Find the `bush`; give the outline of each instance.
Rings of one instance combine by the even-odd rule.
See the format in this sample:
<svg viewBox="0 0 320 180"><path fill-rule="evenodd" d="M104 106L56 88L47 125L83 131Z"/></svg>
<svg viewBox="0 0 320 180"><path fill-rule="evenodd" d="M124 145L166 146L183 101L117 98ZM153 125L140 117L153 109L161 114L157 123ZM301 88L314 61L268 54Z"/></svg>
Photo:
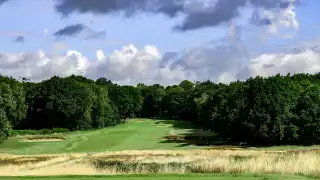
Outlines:
<svg viewBox="0 0 320 180"><path fill-rule="evenodd" d="M54 128L51 130L55 133L65 133L70 132L69 129L65 128Z"/></svg>
<svg viewBox="0 0 320 180"><path fill-rule="evenodd" d="M41 129L43 130L39 130L39 134L53 134L54 132L52 130L48 129Z"/></svg>
<svg viewBox="0 0 320 180"><path fill-rule="evenodd" d="M38 130L10 130L9 135L11 136L26 135L36 135L40 134Z"/></svg>

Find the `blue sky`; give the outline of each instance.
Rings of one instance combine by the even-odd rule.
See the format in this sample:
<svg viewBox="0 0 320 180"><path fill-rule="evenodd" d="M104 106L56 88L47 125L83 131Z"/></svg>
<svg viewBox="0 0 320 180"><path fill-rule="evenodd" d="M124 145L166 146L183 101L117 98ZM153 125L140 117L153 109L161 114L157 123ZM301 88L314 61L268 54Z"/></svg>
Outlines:
<svg viewBox="0 0 320 180"><path fill-rule="evenodd" d="M271 50L278 50L274 46L280 44L292 44L298 41L310 42L320 35L320 26L319 13L320 1L314 0L301 0L302 4L294 6L295 20L299 23L299 28L289 27L284 30L280 21L275 21L273 25L285 32L292 32L294 29L297 33L292 38L285 38L284 34L273 32L269 29L271 25L256 25L250 24L249 20L255 8L248 6L241 6L239 16L216 23L211 20L204 20L204 18L216 19L228 12L240 1L250 2L250 0L226 0L224 6L225 10L211 14L199 20L193 20L188 30L183 31L174 30L175 26L185 23L188 16L195 16L199 14L193 12L196 8L195 4L189 7L194 8L191 13L185 9L179 11L179 15L174 18L168 16L160 10L151 13L146 10L137 9L142 13L128 17L119 14L116 8L114 14L107 12L94 15L95 8L92 4L92 11L79 13L77 9L80 5L74 4L69 16L62 18L62 13L57 10L56 6L59 2L67 4L65 0L28 0L28 2L20 0L9 0L0 6L0 46L0 52L8 52L12 54L18 54L22 52L32 53L41 50L49 57L65 56L69 50L79 52L87 59L81 64L87 64L85 74L93 74L87 73L89 69L100 65L93 65L96 58L97 51L102 52L110 62L116 50L120 51L131 44L141 56L149 53L145 48L149 46L156 49L159 54L152 54L154 63L158 63L166 52L178 52L180 58L173 63L182 66L189 63L188 67L182 69L173 69L171 64L170 69L157 69L158 74L152 76L145 71L144 76L153 78L153 80L147 79L118 78L117 73L110 74L102 73L94 76L110 76L117 80L129 83L139 81L151 82L178 81L184 78L197 79L218 79L229 71L234 71L229 69L216 76L209 73L202 75L203 72L214 71L208 69L197 72L183 71L199 60L207 63L202 66L208 68L208 61L216 61L221 54L209 54L207 50L201 49L204 44L210 42L224 42L231 43L226 39L220 40L229 36L229 23L242 28L241 39L241 46L245 46L247 50L259 50L259 53L263 53L265 47L271 47ZM89 40L85 40L85 36L82 32L75 37L67 36L63 38L58 38L53 35L57 31L74 24L82 24L96 32L105 31L105 39L101 38ZM262 4L262 0L251 0L259 3L264 6L258 10L261 15L266 11L271 11L275 17L280 17L280 11L274 11L271 6ZM63 73L56 69L56 65L49 64L45 67L51 69L51 74L45 74L44 78L57 74L69 75L67 73ZM53 48L57 43L65 44L65 48L57 53ZM0 68L0 73L4 74L15 75L16 71ZM23 42L13 41L18 37L10 35L14 33L23 36ZM20 75L33 77L32 70L22 73ZM173 74L171 80L162 80L169 72ZM137 54L133 54L127 62L133 62ZM217 64L232 63L233 61L215 62ZM110 71L110 64L107 65L104 71ZM259 37L265 37L266 41L261 42ZM210 52L215 52L215 47L211 47ZM7 58L2 62L12 63ZM121 41L121 43L110 43L110 41ZM122 3L130 0L117 0ZM196 0L193 2L201 2L205 0ZM144 0L136 0L142 3ZM223 65L224 68L231 65ZM203 21L199 25L198 21ZM206 57L208 53L211 57ZM119 63L119 59L114 62ZM214 11L214 8L208 10ZM34 79L43 79L39 77ZM91 6L89 3L89 11ZM249 27L250 31L246 31Z"/></svg>
<svg viewBox="0 0 320 180"><path fill-rule="evenodd" d="M4 51L14 52L27 51L34 51L38 49L50 50L54 39L50 34L66 25L77 23L89 24L93 19L92 29L105 30L107 39L115 40L119 40L134 44L138 47L142 47L147 44L154 44L163 51L175 52L185 48L200 45L210 39L214 39L218 37L226 34L226 30L219 28L206 28L185 33L175 32L171 28L180 20L172 20L162 15L156 15L141 14L129 19L126 19L120 16L114 16L110 15L104 16L95 16L91 14L78 15L73 15L68 18L61 18L61 15L54 11L54 1L49 1L28 0L28 3L24 3L20 0L15 0L3 5L0 10L0 21L3 25L0 27L0 31L5 32L31 32L34 34L26 40L25 44L18 44L12 41L11 37L1 37L1 45ZM109 44L97 41L85 41L80 38L66 38L62 41L68 43L70 48L92 56L97 48L101 48L109 52L122 46ZM44 34L44 29L49 29L49 34L47 39Z"/></svg>

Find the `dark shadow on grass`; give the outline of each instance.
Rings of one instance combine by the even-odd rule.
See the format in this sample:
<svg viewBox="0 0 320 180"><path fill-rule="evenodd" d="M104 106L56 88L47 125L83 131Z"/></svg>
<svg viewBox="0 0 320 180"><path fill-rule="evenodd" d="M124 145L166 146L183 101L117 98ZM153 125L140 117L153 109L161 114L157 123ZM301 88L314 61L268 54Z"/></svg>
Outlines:
<svg viewBox="0 0 320 180"><path fill-rule="evenodd" d="M207 147L211 149L237 149L242 148L240 149L255 148L243 145L239 145L239 143L233 142L235 143L230 142L220 141L213 139L207 138L187 137L187 139L177 140L173 140L167 139L160 141L160 143L179 144L174 147L184 147L192 145L198 146Z"/></svg>
<svg viewBox="0 0 320 180"><path fill-rule="evenodd" d="M174 127L172 128L179 129L194 129L195 127L192 123L183 121L171 120L155 120L155 124L160 124L171 125Z"/></svg>
<svg viewBox="0 0 320 180"><path fill-rule="evenodd" d="M230 140L226 140L220 137L212 132L208 132L197 129L195 127L192 123L176 120L163 120L157 119L159 120L155 120L155 124L172 125L173 128L177 130L182 129L188 129L187 133L183 133L176 135L169 135L163 138L159 143L178 144L176 147L185 147L190 145L203 146L207 147L211 149L225 149L240 148L244 149L265 148L270 148L276 146L298 146L306 148L306 147L310 147L310 150L320 150L316 148L312 148L312 144L280 144L282 145L276 144L267 144L262 145L254 144L250 144L246 142L238 142Z"/></svg>
<svg viewBox="0 0 320 180"><path fill-rule="evenodd" d="M160 124L168 125L172 125L173 129L180 130L184 129L188 130L184 133L183 133L176 135L170 135L163 137L163 140L159 143L179 144L175 146L178 147L184 147L192 145L201 146L205 146L209 147L211 146L218 147L222 148L227 146L230 147L239 147L239 144L239 143L234 142L222 141L215 133L211 132L204 131L200 129L196 129L194 125L191 123L183 121L173 120L155 120L155 124L162 125ZM246 146L240 146L240 147L244 148Z"/></svg>

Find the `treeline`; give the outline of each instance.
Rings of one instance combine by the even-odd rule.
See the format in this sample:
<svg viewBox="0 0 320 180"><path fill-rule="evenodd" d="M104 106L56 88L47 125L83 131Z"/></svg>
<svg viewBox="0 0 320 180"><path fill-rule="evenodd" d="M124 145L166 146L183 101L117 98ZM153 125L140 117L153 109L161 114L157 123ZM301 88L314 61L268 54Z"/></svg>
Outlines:
<svg viewBox="0 0 320 180"><path fill-rule="evenodd" d="M45 129L66 128L72 131L77 130L84 130L97 129L116 125L123 122L126 118L140 110L142 101L139 89L132 86L119 86L103 79L95 81L79 76L72 76L64 78L54 76L48 80L43 81L39 83L27 82L22 82L8 77L0 76L0 142L7 138L11 129L28 129L38 130Z"/></svg>
<svg viewBox="0 0 320 180"><path fill-rule="evenodd" d="M135 86L120 86L105 78L100 78L95 81L79 76L72 76L64 78L55 77L39 83L25 82L20 82L12 78L0 77L0 138L5 139L10 129L42 129L67 128L72 131L94 129L117 125L124 122L126 118L135 117L153 118L157 117L188 121L206 130L216 132L222 140L247 142L254 145L297 144L311 144L320 143L320 75L300 74L286 76L278 75L266 78L259 77L251 78L245 81L239 81L228 84L218 84L210 81L198 82L183 81L179 84L165 87L158 84L150 85L139 84Z"/></svg>

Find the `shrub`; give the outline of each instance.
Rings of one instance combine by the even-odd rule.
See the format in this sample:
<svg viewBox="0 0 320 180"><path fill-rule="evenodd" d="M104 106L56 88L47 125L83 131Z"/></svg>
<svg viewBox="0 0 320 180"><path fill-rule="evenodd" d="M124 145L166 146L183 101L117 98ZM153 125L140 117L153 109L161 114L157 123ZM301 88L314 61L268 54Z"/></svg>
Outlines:
<svg viewBox="0 0 320 180"><path fill-rule="evenodd" d="M38 134L53 134L54 132L52 130L48 129L43 129L38 131L41 132Z"/></svg>
<svg viewBox="0 0 320 180"><path fill-rule="evenodd" d="M11 136L26 135L35 135L40 134L38 130L10 130L9 135Z"/></svg>
<svg viewBox="0 0 320 180"><path fill-rule="evenodd" d="M65 128L54 128L51 130L55 133L65 133L70 132L69 129Z"/></svg>

